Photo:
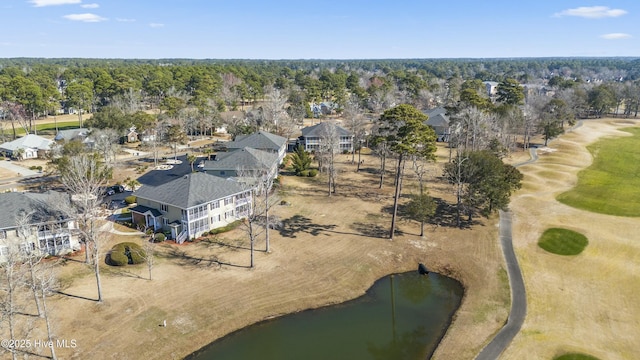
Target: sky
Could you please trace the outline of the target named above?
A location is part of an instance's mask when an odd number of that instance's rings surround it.
[[[569,57],[591,57],[640,56],[640,0],[575,1],[571,0],[330,0],[319,1],[299,0],[0,0],[0,57],[164,59],[169,58],[212,59],[371,59]]]

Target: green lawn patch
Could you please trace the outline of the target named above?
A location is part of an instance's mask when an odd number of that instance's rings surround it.
[[[577,232],[571,230],[559,228],[551,228],[544,231],[544,232],[540,238],[538,244],[541,248],[549,252],[560,255],[576,255],[581,253],[588,244],[588,239],[583,235]]]
[[[640,128],[630,128],[625,130],[634,136],[611,139],[604,139],[587,147],[594,158],[593,164],[579,173],[577,185],[571,190],[557,196],[557,200],[569,206],[593,212],[611,215],[636,217],[640,215]]]
[[[39,124],[35,126],[36,130],[39,135],[56,135],[56,124],[52,122],[53,123]],[[64,122],[57,122],[57,130],[67,130],[79,128],[79,121],[66,121]],[[21,127],[16,127],[16,135],[21,136],[25,135],[25,130]],[[4,134],[12,134],[13,129],[9,128],[3,130]]]
[[[599,360],[599,359],[593,356],[584,354],[576,353],[567,353],[554,358],[554,360]]]

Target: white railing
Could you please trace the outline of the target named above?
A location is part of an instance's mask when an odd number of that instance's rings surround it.
[[[178,235],[176,239],[176,243],[181,244],[187,239],[188,235],[186,230],[184,230],[179,234]]]

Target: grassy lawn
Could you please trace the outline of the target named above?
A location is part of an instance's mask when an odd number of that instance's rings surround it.
[[[571,230],[559,228],[552,228],[545,230],[539,240],[538,245],[545,250],[552,253],[560,255],[576,255],[581,253],[588,244],[587,238],[581,234]]]
[[[554,358],[554,360],[599,360],[598,358],[588,355],[576,353],[569,353]]]
[[[594,158],[593,164],[578,174],[578,182],[576,187],[559,195],[557,200],[567,205],[581,209],[603,214],[635,217],[640,216],[640,191],[640,129],[633,128],[624,130],[630,133],[634,136],[614,139],[605,139],[590,145],[588,149]]]
[[[48,123],[46,124],[37,124],[36,127],[37,133],[43,135],[56,135],[56,123]],[[79,128],[79,121],[66,121],[64,122],[58,122],[57,125],[58,130],[66,130]],[[16,128],[16,135],[21,136],[25,134],[24,128]],[[12,133],[12,129],[5,129],[3,132],[7,134]]]

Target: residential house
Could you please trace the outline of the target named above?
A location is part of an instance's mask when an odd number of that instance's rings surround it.
[[[95,145],[95,141],[89,137],[90,133],[90,130],[86,128],[78,128],[77,129],[59,130],[56,136],[53,141],[60,142],[79,141],[83,144],[89,148],[93,148]]]
[[[125,137],[126,142],[130,143],[139,141],[139,135],[137,131],[135,126],[134,126],[130,128],[129,129],[126,134]]]
[[[157,231],[161,229],[170,232],[170,238],[175,239],[177,243],[181,243],[188,239],[197,237],[210,230],[227,225],[232,222],[247,217],[251,209],[251,190],[246,188],[234,180],[221,178],[203,173],[192,173],[163,184],[155,186],[144,185],[133,194],[137,197],[137,206],[130,209],[133,223],[145,225]]]
[[[69,203],[70,197],[64,193],[51,191],[44,193],[16,192],[0,193],[0,206],[3,210],[0,214],[0,263],[8,253],[11,243],[17,244],[22,251],[38,251],[44,254],[61,255],[80,249],[80,245],[75,221],[63,212],[55,209],[60,204]],[[20,224],[19,220],[20,214],[28,214],[28,225]]]
[[[140,134],[139,135],[140,141],[144,143],[148,142],[152,142],[156,140],[157,138],[157,131],[154,129],[146,129]]]
[[[9,157],[19,157],[22,159],[30,159],[42,157],[51,149],[51,145],[55,142],[51,140],[32,134],[27,134],[27,135],[12,141],[0,144],[0,152],[2,152]]]
[[[228,178],[233,177],[238,178],[246,176],[240,172],[261,172],[266,171],[271,178],[277,178],[278,174],[278,166],[280,163],[280,158],[278,153],[256,149],[249,147],[226,152],[218,152],[215,156],[214,160],[209,161],[205,161],[201,169],[205,173],[223,178]]]
[[[439,107],[432,109],[423,111],[424,114],[428,115],[428,119],[425,124],[433,128],[435,132],[437,137],[437,141],[449,141],[450,133],[449,118],[447,114],[447,110],[443,107]]]
[[[494,81],[484,81],[483,84],[485,85],[487,93],[488,96],[493,99],[497,94],[497,90],[499,83]]]
[[[273,153],[278,154],[278,163],[282,163],[287,151],[287,145],[288,139],[284,137],[273,134],[263,131],[259,131],[255,133],[247,135],[240,135],[236,136],[235,140],[226,143],[226,148],[230,151],[240,150],[248,147],[251,148]]]
[[[334,125],[332,123],[324,122],[319,123],[302,129],[302,135],[299,139],[298,143],[304,147],[305,151],[312,152],[319,149],[322,138],[327,136],[329,132],[328,126]],[[335,125],[337,134],[339,137],[339,147],[340,151],[353,152],[353,142],[354,136],[352,133],[338,125]]]

